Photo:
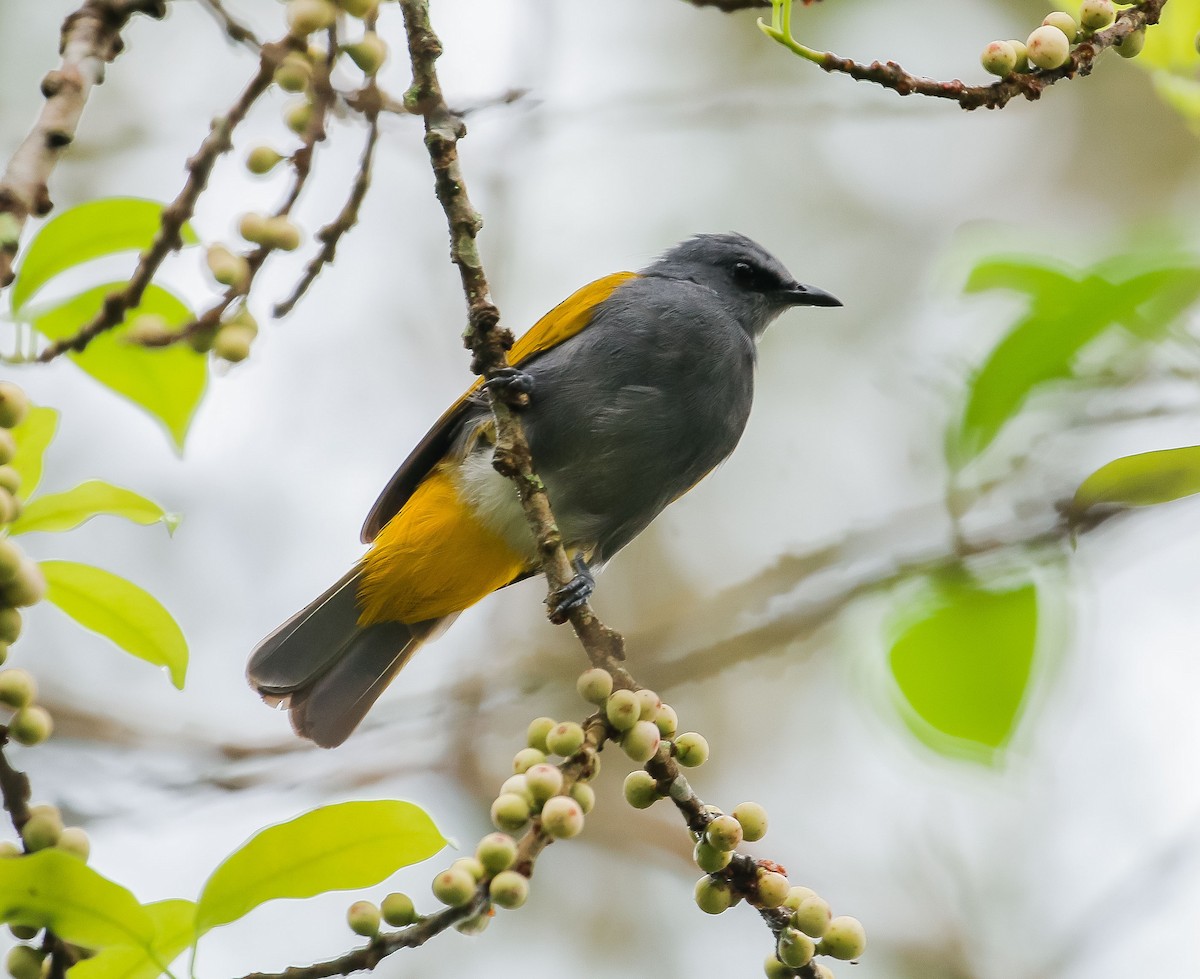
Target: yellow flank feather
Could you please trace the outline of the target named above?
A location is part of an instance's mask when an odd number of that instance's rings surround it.
[[[362,561],[363,576],[358,590],[359,624],[365,626],[389,620],[411,623],[437,618],[463,610],[507,584],[527,570],[526,557],[515,553],[501,537],[482,525],[462,502],[445,465],[438,465],[418,487],[397,515],[383,528]]]

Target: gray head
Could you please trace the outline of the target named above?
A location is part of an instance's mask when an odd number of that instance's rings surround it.
[[[791,306],[841,306],[841,302],[825,291],[798,283],[782,263],[757,243],[740,233],[697,235],[673,247],[639,273],[643,275],[688,280],[711,290],[730,310],[750,335],[757,338],[775,317]]]

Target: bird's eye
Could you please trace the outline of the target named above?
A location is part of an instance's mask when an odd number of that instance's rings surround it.
[[[748,287],[753,284],[755,277],[754,271],[752,267],[748,262],[742,261],[738,261],[733,265],[732,270],[734,282],[738,285],[744,287]]]

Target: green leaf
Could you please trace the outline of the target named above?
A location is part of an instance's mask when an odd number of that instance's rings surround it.
[[[180,326],[192,320],[192,313],[182,301],[160,286],[152,284],[147,287],[139,307],[129,312],[121,325],[96,337],[83,352],[71,352],[67,355],[89,375],[148,412],[165,426],[177,449],[181,451],[188,428],[207,384],[207,359],[187,346],[178,344],[162,348],[149,348],[125,342],[124,337],[130,322],[143,314],[159,315],[171,326]],[[107,294],[124,289],[124,283],[109,283],[86,291],[34,316],[31,321],[34,328],[52,341],[72,336],[100,310]]]
[[[173,684],[179,689],[183,688],[188,660],[188,649],[183,633],[171,615],[152,595],[120,576],[92,566],[67,561],[42,561],[40,565],[48,584],[47,598],[81,625],[108,638],[121,648],[135,656],[156,665],[167,667]]]
[[[171,964],[194,940],[193,927],[195,908],[194,902],[180,899],[170,899],[142,906],[156,928],[150,949],[128,946],[114,946],[106,948],[93,957],[81,961],[67,971],[69,979],[155,979],[163,974],[163,967]]]
[[[930,589],[906,610],[905,623],[892,643],[889,660],[906,721],[919,737],[941,753],[991,761],[1005,745],[1015,729],[1032,673],[1038,622],[1038,592],[1033,583],[1006,590],[987,590],[965,576],[946,574],[933,579]]]
[[[154,502],[130,490],[97,480],[89,480],[65,492],[40,496],[26,505],[17,519],[9,527],[10,534],[16,535],[32,531],[57,532],[70,530],[97,515],[111,515],[123,517],[141,525],[147,525],[163,521],[171,532],[179,523],[177,515],[169,514]]]
[[[1077,490],[1070,508],[1076,516],[1092,508],[1107,506],[1124,507],[1139,507],[1164,503],[1200,493],[1200,445],[1146,452],[1118,458],[1101,467],[1086,478]]]
[[[34,854],[0,860],[0,918],[6,923],[51,929],[60,939],[89,948],[101,948],[117,945],[134,946],[149,950],[155,934],[155,923],[128,890],[100,875],[76,856],[54,849],[47,849]]]
[[[11,430],[17,445],[16,453],[9,465],[17,470],[21,481],[17,496],[22,500],[28,499],[39,485],[42,476],[44,454],[56,432],[59,419],[59,411],[48,407],[32,406],[21,423]]]
[[[265,902],[283,898],[305,898],[329,891],[364,888],[377,884],[401,868],[428,858],[442,849],[446,842],[426,813],[413,803],[384,800],[347,802],[322,807],[284,823],[263,829],[224,861],[207,880],[197,906],[196,934],[200,935],[217,926],[234,921]]]
[[[149,247],[159,230],[165,205],[155,201],[133,198],[114,197],[88,202],[66,210],[45,224],[26,249],[12,289],[11,303],[14,313],[19,313],[29,298],[53,277],[66,270],[89,260],[123,251],[134,250],[142,251]],[[199,240],[190,224],[185,224],[180,235],[185,245],[198,244]]]

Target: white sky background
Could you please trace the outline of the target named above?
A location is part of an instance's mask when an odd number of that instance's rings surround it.
[[[1020,307],[1008,299],[960,297],[953,247],[991,224],[1006,241],[1086,261],[1133,220],[1196,222],[1197,144],[1133,65],[1105,57],[1093,79],[1056,86],[1039,102],[974,114],[827,76],[760,37],[749,14],[731,17],[668,0],[461,3],[435,2],[443,85],[455,105],[527,86],[526,100],[474,114],[460,152],[471,195],[487,221],[480,243],[504,321],[519,331],[580,284],[618,268],[635,268],[692,232],[740,230],[763,242],[802,279],[838,294],[846,309],[791,312],[764,339],[756,411],[736,455],[608,567],[595,597],[601,616],[631,637],[632,663],[714,747],[714,760],[691,779],[701,796],[728,809],[746,797],[767,805],[773,830],[753,848],[867,923],[872,951],[838,975],[1058,979],[1196,975],[1200,794],[1197,784],[1200,506],[1182,502],[1087,535],[1069,565],[1068,647],[1045,668],[1007,764],[997,771],[938,759],[905,732],[889,703],[880,630],[887,602],[872,598],[809,638],[745,651],[719,676],[688,680],[683,657],[719,638],[705,612],[728,605],[722,635],[795,607],[826,586],[765,576],[771,587],[735,602],[726,593],[794,556],[863,530],[877,546],[860,561],[883,566],[944,542],[942,437],[967,375]],[[583,717],[572,683],[584,660],[567,633],[544,624],[536,582],[490,598],[415,660],[350,743],[332,754],[302,748],[243,683],[244,658],[255,642],[355,560],[362,517],[408,448],[470,380],[459,340],[464,308],[416,119],[387,119],[364,219],[295,314],[265,327],[248,363],[215,374],[180,461],[153,423],[66,363],[5,372],[64,415],[43,486],[57,490],[94,476],[142,491],[186,517],[176,536],[100,519],[71,534],[27,538],[32,554],[98,563],[150,588],[179,618],[193,649],[187,691],[40,607],[11,661],[34,670],[61,723],[53,746],[19,753],[39,800],[57,801],[94,836],[94,865],[148,900],[195,895],[211,867],[256,829],[322,802],[361,797],[413,798],[467,848],[487,829],[487,804],[533,716]],[[756,975],[770,940],[747,907],[710,920],[693,906],[686,834],[666,805],[636,813],[619,801],[623,759],[609,751],[585,835],[542,856],[526,910],[500,914],[482,938],[449,935],[379,966],[379,976]],[[194,3],[177,0],[166,23],[135,22],[50,190],[60,208],[101,195],[175,196],[186,159],[253,69]],[[1153,381],[1182,349],[1150,357],[1143,382],[1120,395],[1123,407],[1168,410],[1148,422],[1062,427],[1062,413],[1019,421],[997,447],[996,473],[1027,451],[1026,468],[979,520],[994,524],[1022,500],[1041,518],[1094,467],[1121,453],[1197,442],[1195,385]],[[1039,3],[841,3],[832,0],[796,15],[802,38],[864,61],[891,57],[924,74],[982,80],[976,53],[991,37],[1023,36],[1042,16]],[[205,940],[198,974],[228,976],[331,957],[353,945],[342,919],[350,894],[268,906]],[[38,110],[37,79],[54,64],[58,24],[75,2],[0,2],[0,153],[10,153]],[[236,162],[258,141],[288,146],[277,96],[253,114],[194,222],[204,241],[229,240],[238,213],[274,204],[285,178],[251,179]],[[357,125],[337,124],[298,215],[311,232],[338,210],[362,140]],[[305,256],[272,261],[252,307],[265,323],[270,302],[289,291]],[[406,86],[399,11],[387,7],[382,29],[396,48],[383,80],[397,94]],[[450,853],[364,896],[405,888],[429,911],[428,880]],[[199,253],[175,261],[167,278],[203,304]],[[244,0],[230,6],[270,34],[278,5]],[[296,747],[294,752],[232,761],[217,745]],[[1073,402],[1076,422],[1106,415],[1111,395]],[[130,732],[107,732],[70,711],[108,715]]]

